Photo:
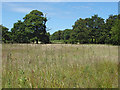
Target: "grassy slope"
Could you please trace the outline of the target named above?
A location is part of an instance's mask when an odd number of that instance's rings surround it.
[[[118,74],[117,70],[118,48],[117,46],[97,45],[84,45],[56,44],[51,45],[51,44],[42,45],[30,44],[29,45],[25,44],[20,45],[16,44],[11,45],[9,44],[4,44],[3,47],[3,52],[2,56],[3,60],[3,68],[2,87],[23,87],[21,88],[28,87],[37,87],[35,88],[44,87],[48,87],[46,88],[55,87],[59,87],[61,88],[66,87],[89,88],[105,88],[110,87],[108,88],[118,87]]]

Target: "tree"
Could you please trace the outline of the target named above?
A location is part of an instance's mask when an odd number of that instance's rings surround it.
[[[46,24],[47,20],[46,16],[44,17],[43,13],[37,10],[34,10],[32,11],[23,18],[24,19],[23,22],[20,20],[17,21],[19,22],[16,22],[11,30],[12,34],[12,42],[19,43],[28,43],[33,42],[33,44],[36,40],[37,45],[39,41],[42,43],[49,43],[49,36],[47,32],[46,31]]]
[[[99,43],[99,38],[101,37],[102,33],[100,32],[103,32],[103,27],[104,23],[105,23],[103,18],[99,17],[97,16],[99,15],[95,15],[90,18],[87,18],[85,19],[87,23],[86,24],[87,28],[88,26],[89,33],[90,43]]]
[[[110,31],[112,44],[116,45],[120,45],[120,36],[119,38],[120,34],[120,19],[116,19],[114,26],[111,28],[111,33]]]
[[[62,39],[63,39],[65,44],[70,43],[69,41],[72,30],[70,29],[65,29],[64,31],[63,29],[62,35]]]
[[[46,24],[47,20],[46,16],[43,15],[43,13],[37,10],[33,10],[23,18],[24,20],[23,22],[19,20],[18,21],[18,22],[14,24],[14,26],[11,30],[11,32],[9,32],[7,28],[3,28],[5,29],[3,33],[3,41],[6,42],[10,41],[18,43],[27,43],[34,42],[38,43],[39,41],[42,43],[49,43],[49,36],[51,40],[60,40],[65,42],[63,43],[82,43],[82,44],[86,43],[103,44],[113,44],[117,45],[120,43],[119,38],[120,34],[119,36],[120,25],[119,24],[120,22],[118,17],[120,17],[120,15],[110,15],[108,19],[105,20],[97,15],[92,16],[91,18],[87,18],[83,19],[82,18],[78,19],[72,27],[74,28],[72,29],[66,29],[62,31],[63,30],[59,30],[55,32],[51,35],[46,30]]]
[[[34,39],[38,45],[38,41],[42,42],[43,43],[48,43],[49,42],[49,38],[47,34],[45,33],[47,33],[46,30],[46,25],[47,19],[48,18],[44,17],[43,13],[37,10],[34,10],[32,11],[23,18],[24,19],[25,27],[25,31],[28,31],[29,35],[31,35],[31,38],[29,39]]]
[[[29,43],[30,41],[30,37],[31,35],[27,32],[29,31],[25,30],[25,25],[23,21],[22,23],[19,19],[18,22],[14,24],[13,28],[11,29],[12,35],[12,41],[16,43]]]
[[[74,34],[71,35],[71,39],[73,39],[73,37],[76,38],[76,39],[74,39],[76,43],[76,40],[78,41],[77,42],[82,43],[88,43],[88,27],[86,25],[86,21],[83,19],[81,18],[75,22],[75,25],[73,25],[73,30]],[[74,35],[75,33],[76,37]]]
[[[11,32],[7,31],[10,30],[4,26],[0,25],[0,27],[2,30],[2,41],[5,43],[10,42],[11,38],[10,39]]]
[[[70,35],[72,31],[71,29],[66,29],[62,31],[60,30],[59,30],[53,33],[50,37],[51,40],[61,40],[65,42],[63,43],[70,43],[68,42],[70,38]]]
[[[120,34],[119,36],[119,29],[120,31],[119,25],[120,27],[119,22],[120,24],[118,17],[120,17],[120,15],[110,15],[108,19],[105,20],[97,15],[93,15],[91,18],[87,18],[83,19],[82,18],[78,19],[72,27],[74,28],[71,30],[67,29],[63,31],[57,31],[51,35],[51,39],[54,40],[64,40],[65,43],[69,43],[68,42],[75,44],[73,43],[86,43],[103,44],[113,44],[118,45],[120,41],[119,38]]]
[[[63,40],[63,33],[62,35],[63,31],[59,30],[55,32],[51,35],[51,40]]]
[[[104,35],[105,34],[104,31],[105,31],[104,28],[105,23],[103,18],[99,17],[97,16],[99,15],[95,15],[90,18],[81,19],[83,18],[81,18],[75,22],[75,25],[73,25],[73,30],[76,36],[76,37],[72,34],[71,36],[74,36],[72,37],[71,37],[73,40],[73,37],[77,39],[74,39],[75,40],[77,40],[77,42],[82,43],[104,43],[103,39],[105,38],[100,35]]]
[[[105,26],[106,32],[105,30],[106,36],[105,43],[110,44],[112,43],[111,33],[110,33],[113,26],[114,26],[115,22],[118,17],[117,15],[110,15],[108,19],[106,19],[106,23]]]
[[[77,43],[76,32],[75,33],[72,29],[72,33],[71,31],[69,42],[72,44],[76,44]]]

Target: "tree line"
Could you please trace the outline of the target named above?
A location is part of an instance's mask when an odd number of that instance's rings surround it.
[[[72,27],[72,29],[59,30],[55,32],[51,35],[50,34],[50,33],[46,31],[46,27],[47,17],[41,12],[37,10],[33,10],[23,18],[23,21],[19,20],[17,21],[19,22],[14,23],[13,28],[10,30],[4,26],[0,25],[0,26],[2,29],[2,42],[5,43],[37,43],[38,45],[39,41],[41,43],[51,43],[51,41],[56,40],[63,40],[65,44],[69,43],[74,44],[78,43],[83,44],[107,44],[120,45],[120,40],[119,42],[120,36],[119,38],[120,30],[120,15],[110,15],[108,19],[106,19],[106,20],[102,18],[97,15],[94,15],[89,18],[84,18],[86,19],[79,18]]]
[[[119,38],[120,34],[120,15],[110,15],[108,19],[106,19],[106,20],[102,18],[97,15],[95,15],[89,18],[84,18],[86,19],[79,18],[72,27],[74,28],[70,29],[66,29],[62,31],[63,30],[59,30],[53,33],[50,37],[51,40],[63,40],[65,44],[66,43],[70,43],[74,44],[78,43],[83,44],[107,44],[120,45],[120,36]]]
[[[19,22],[14,23],[13,27],[10,32],[9,30],[8,32],[8,28],[5,27],[1,25],[2,29],[2,41],[5,43],[32,43],[36,42],[38,45],[38,42],[44,43],[48,43],[50,42],[49,39],[49,33],[46,32],[46,27],[47,17],[43,15],[43,13],[37,10],[34,10],[32,11],[23,18],[23,22],[20,20],[17,21]]]

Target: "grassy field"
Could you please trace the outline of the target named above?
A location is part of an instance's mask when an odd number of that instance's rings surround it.
[[[118,48],[117,46],[99,45],[81,45],[61,44],[45,44],[47,45],[41,44],[37,44],[39,45],[33,44],[3,44],[2,49],[2,87],[5,88],[44,88],[42,87],[49,88],[117,88],[118,86],[118,66],[117,68],[118,62],[117,63],[118,58]]]

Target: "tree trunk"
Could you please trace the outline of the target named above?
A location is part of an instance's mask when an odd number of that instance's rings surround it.
[[[38,40],[36,40],[36,44],[38,44]]]

